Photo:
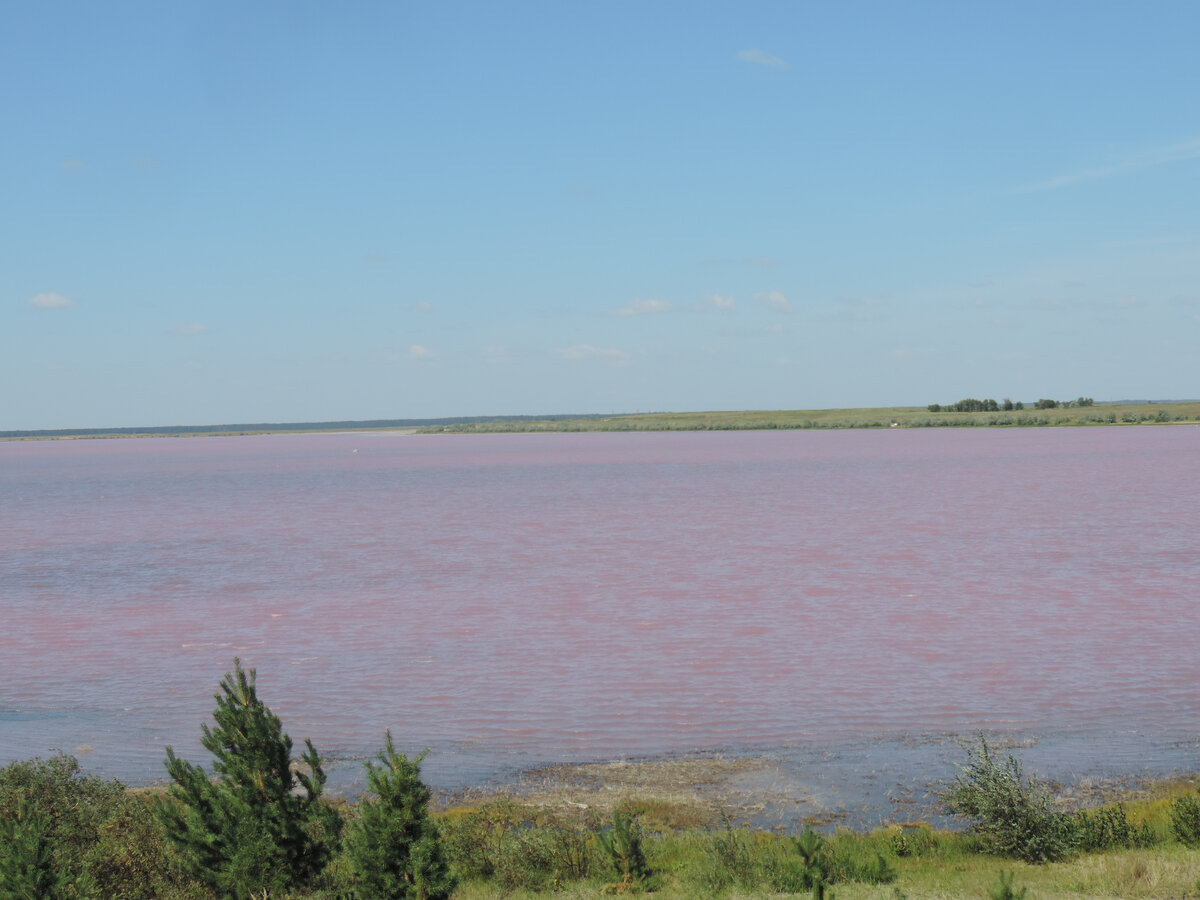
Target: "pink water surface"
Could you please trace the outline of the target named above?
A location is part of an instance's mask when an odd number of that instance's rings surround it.
[[[1200,427],[438,436],[354,434],[0,443],[0,763],[62,749],[99,769],[136,781],[160,777],[164,743],[193,756],[218,683],[236,655],[259,670],[260,691],[297,740],[310,736],[323,752],[356,758],[375,752],[387,727],[408,747],[432,746],[443,769],[486,770],[489,758],[545,761],[718,749],[779,751],[862,739],[994,729],[1141,736],[1150,744],[1196,741],[1200,727]]]

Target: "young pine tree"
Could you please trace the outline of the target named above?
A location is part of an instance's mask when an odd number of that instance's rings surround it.
[[[302,760],[312,774],[292,770],[292,740],[282,729],[279,718],[256,696],[256,670],[245,671],[235,657],[235,670],[224,677],[214,713],[215,727],[202,726],[202,745],[214,755],[213,770],[218,777],[212,780],[202,768],[177,758],[169,746],[165,765],[173,781],[168,800],[157,802],[157,813],[193,875],[210,886],[220,896],[243,898],[262,891],[283,891],[309,883],[322,870],[336,849],[341,820],[336,811],[319,800],[326,779],[319,756],[309,740]]]
[[[435,824],[428,816],[429,788],[420,780],[420,766],[425,754],[411,760],[395,750],[389,730],[385,737],[385,748],[377,755],[379,766],[373,760],[366,763],[369,790],[373,796],[365,797],[360,805],[361,818],[351,827],[350,852],[358,896],[365,899],[402,898],[406,900],[442,900],[449,897],[454,887]]]

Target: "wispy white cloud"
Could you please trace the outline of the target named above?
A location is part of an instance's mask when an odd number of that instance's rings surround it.
[[[88,166],[87,162],[72,158],[64,158],[59,160],[59,166],[63,171],[74,172],[85,170]]]
[[[779,264],[779,259],[769,256],[738,257],[711,257],[701,260],[701,265],[724,266],[748,266],[758,268],[769,268]]]
[[[1149,168],[1192,160],[1200,158],[1200,138],[1194,138],[1180,142],[1149,149],[1128,156],[1106,165],[1083,169],[1051,178],[1025,187],[1022,191],[1029,193],[1055,190],[1085,182],[1109,179]]]
[[[839,300],[838,304],[849,317],[857,321],[867,321],[875,319],[880,309],[887,304],[883,300],[873,297],[862,297],[851,300]]]
[[[670,301],[654,299],[636,299],[626,306],[615,310],[611,314],[619,316],[628,316],[654,314],[669,312],[674,308]]]
[[[783,293],[776,291],[770,291],[768,292],[760,292],[753,295],[753,299],[758,303],[772,310],[785,312],[791,310],[792,306]]]
[[[153,170],[161,168],[161,163],[157,158],[146,156],[144,157],[131,157],[128,161],[131,166],[145,170]]]
[[[506,347],[498,345],[491,345],[484,348],[482,355],[485,362],[490,365],[505,365],[511,363],[511,357]]]
[[[417,344],[413,344],[408,348],[407,353],[408,358],[416,360],[432,359],[438,355],[437,352],[421,345]]]
[[[736,302],[734,296],[726,295],[713,294],[705,298],[699,305],[700,309],[710,310],[731,311],[736,309]]]
[[[625,362],[631,358],[631,354],[621,349],[596,347],[588,344],[580,344],[568,347],[555,349],[552,353],[560,358],[570,360],[606,360],[612,362]]]
[[[194,323],[177,327],[174,331],[176,335],[187,336],[194,336],[206,333],[208,330],[207,326],[199,323]]]
[[[789,64],[780,58],[774,55],[760,49],[747,49],[740,51],[737,55],[737,59],[743,62],[775,68],[788,68]]]
[[[51,292],[39,294],[31,298],[28,302],[31,306],[40,309],[57,309],[70,307],[75,305],[75,301],[65,296]]]
[[[422,313],[429,313],[434,309],[433,304],[428,301],[418,301],[412,306],[416,311]]]

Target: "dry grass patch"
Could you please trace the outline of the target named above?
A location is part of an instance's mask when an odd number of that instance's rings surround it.
[[[1062,893],[1092,897],[1153,898],[1200,897],[1200,852],[1189,851],[1181,847],[1168,845],[1158,848],[1085,856],[1055,867],[1048,873]]]
[[[451,798],[451,805],[476,805],[499,799],[510,799],[524,806],[579,819],[610,818],[614,809],[637,810],[646,825],[653,828],[690,828],[716,825],[728,820],[737,824],[761,814],[770,804],[811,802],[811,798],[782,769],[776,760],[763,756],[746,757],[695,757],[553,765],[525,772],[513,782],[498,788],[465,792]]]

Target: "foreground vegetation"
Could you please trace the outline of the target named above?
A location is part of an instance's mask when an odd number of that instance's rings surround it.
[[[1194,783],[1160,784],[1133,800],[1076,812],[1061,809],[1045,786],[1025,776],[1012,754],[1000,756],[981,738],[943,795],[948,810],[965,817],[966,831],[938,831],[918,822],[859,832],[781,834],[731,825],[702,829],[683,811],[654,800],[629,799],[603,815],[583,803],[538,806],[509,797],[431,814],[419,762],[396,751],[388,733],[381,753],[367,765],[368,793],[358,804],[332,804],[323,796],[320,758],[309,743],[301,760],[291,759],[291,741],[256,692],[255,675],[236,663],[216,696],[215,727],[204,727],[204,745],[215,757],[213,779],[168,751],[171,791],[130,791],[118,782],[86,776],[70,756],[14,763],[0,770],[0,899],[15,898],[388,898],[592,897],[607,894],[645,893],[664,898],[722,897],[957,898],[1200,897],[1200,797]]]

